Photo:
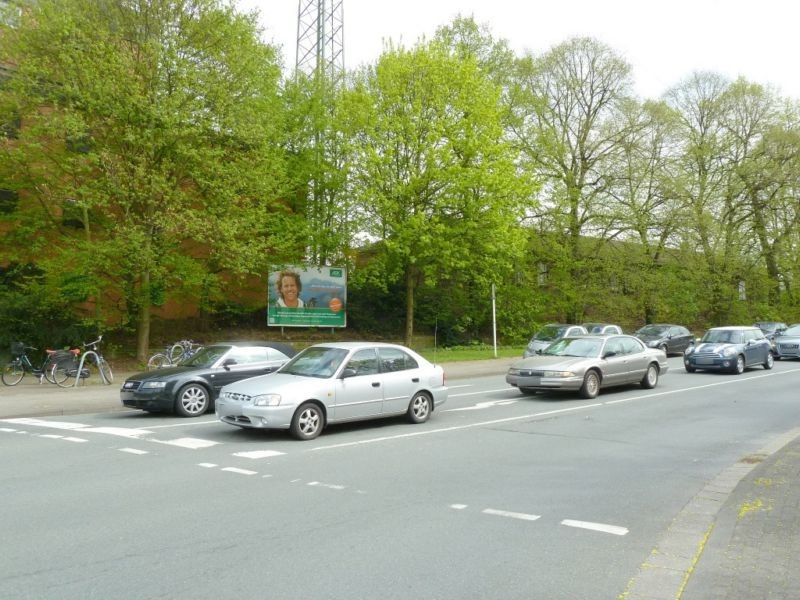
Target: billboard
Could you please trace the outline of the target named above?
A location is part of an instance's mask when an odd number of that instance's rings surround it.
[[[303,266],[271,271],[268,278],[268,303],[267,310],[268,326],[327,327],[346,327],[346,269],[341,267],[324,267],[316,268]]]

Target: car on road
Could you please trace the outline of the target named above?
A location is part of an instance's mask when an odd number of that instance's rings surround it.
[[[613,334],[623,334],[623,330],[619,325],[602,323],[583,323],[581,326],[590,334],[610,335]]]
[[[689,346],[686,350],[683,358],[686,371],[692,373],[698,370],[710,370],[727,371],[740,374],[748,367],[761,365],[766,369],[771,369],[775,363],[770,343],[761,329],[757,327],[737,326],[714,327],[707,331],[700,341]]]
[[[792,358],[800,358],[800,325],[793,325],[776,336],[773,342],[773,355],[776,360]]]
[[[775,344],[775,340],[778,335],[787,330],[789,326],[786,323],[774,321],[760,321],[755,323],[754,322],[754,327],[758,327],[764,334],[768,340],[769,340],[774,352]]]
[[[684,326],[672,324],[648,324],[637,330],[634,335],[640,339],[648,346],[654,348],[659,348],[667,354],[681,354],[693,343],[695,339],[692,333]]]
[[[544,326],[536,332],[527,345],[523,353],[524,358],[536,355],[554,342],[565,337],[586,334],[588,333],[586,329],[580,325],[552,323]]]
[[[413,423],[423,423],[447,400],[448,392],[442,367],[433,364],[407,347],[394,344],[366,342],[332,342],[309,346],[275,373],[234,383],[223,388],[216,403],[216,415],[222,423],[242,428],[288,429],[293,437],[304,441],[316,438],[328,424],[404,415]]]
[[[150,412],[174,412],[185,417],[199,417],[212,407],[223,386],[240,380],[273,372],[295,355],[296,351],[289,344],[269,341],[232,342],[207,345],[179,366],[138,373],[130,377],[123,383],[120,393],[122,405]]]
[[[593,398],[597,396],[601,388],[636,383],[647,389],[655,388],[660,376],[668,371],[666,355],[659,350],[647,347],[639,338],[628,335],[580,335],[560,339],[537,355],[514,362],[506,375],[506,382],[527,395],[541,391],[577,391],[584,398]]]

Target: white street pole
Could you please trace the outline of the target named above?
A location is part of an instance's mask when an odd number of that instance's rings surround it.
[[[497,345],[496,322],[496,312],[495,289],[495,284],[493,283],[491,288],[492,302],[492,312],[493,334],[493,339],[494,357],[497,358]]]

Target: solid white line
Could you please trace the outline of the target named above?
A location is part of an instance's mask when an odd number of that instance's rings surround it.
[[[207,448],[218,444],[220,443],[208,440],[193,438],[180,438],[173,440],[147,440],[163,444],[181,447],[190,449]]]
[[[623,527],[604,524],[573,520],[563,520],[561,524],[569,527],[580,528],[622,536],[626,535],[629,531],[628,529]]]
[[[409,433],[370,439],[353,442],[316,447],[308,450],[309,451],[325,450],[369,444],[379,442],[454,431],[464,430],[479,427],[534,418],[589,409],[595,407],[602,406],[602,403],[591,404],[524,415],[458,426]]]
[[[220,470],[245,475],[254,475],[258,472],[233,467],[225,467]]]
[[[491,509],[487,508],[482,511],[482,513],[486,514],[506,517],[518,519],[522,520],[533,521],[540,519],[541,517],[540,515],[536,515],[500,510]]]
[[[120,448],[119,451],[133,454],[138,455],[143,455],[148,454],[148,451],[141,450],[132,448]]]
[[[148,427],[147,429],[161,429],[181,427],[201,425],[217,423],[220,423],[220,421],[216,419],[212,420],[206,421],[194,421],[177,423],[177,424],[160,425]]]
[[[486,390],[474,392],[458,394],[449,395],[448,397],[456,398],[457,397],[465,397],[483,394],[490,393],[505,391],[509,392],[514,390],[515,388],[509,386],[501,389]]]
[[[261,451],[254,451],[234,453],[233,456],[252,459],[258,459],[277,456],[285,455],[285,453],[277,451],[269,450],[263,450]]]

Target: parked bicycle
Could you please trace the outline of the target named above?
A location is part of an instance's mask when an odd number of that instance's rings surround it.
[[[103,356],[99,346],[103,337],[101,334],[96,341],[83,344],[85,351],[79,362],[75,356],[71,361],[63,361],[58,363],[55,370],[55,380],[56,384],[62,387],[71,387],[76,386],[81,379],[87,379],[90,375],[90,371],[87,359],[92,361],[99,372],[102,382],[106,385],[110,385],[113,381],[113,374],[110,365]]]
[[[64,374],[55,372],[58,362],[69,357],[73,358],[80,353],[80,349],[64,350],[46,350],[47,356],[40,367],[34,367],[26,352],[38,350],[21,342],[13,342],[10,347],[13,360],[5,365],[0,377],[5,385],[11,386],[18,385],[27,372],[38,378],[40,384],[45,380],[51,383],[58,383],[59,378],[63,378]]]
[[[171,366],[175,366],[186,360],[198,352],[203,345],[196,343],[191,340],[181,340],[165,347],[165,352],[160,352],[155,354],[148,359],[147,370],[152,370]]]

